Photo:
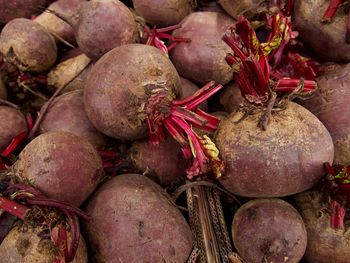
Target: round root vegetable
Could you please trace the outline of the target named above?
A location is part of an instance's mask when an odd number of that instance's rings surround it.
[[[10,0],[12,1],[6,0],[0,0],[0,25],[5,24],[10,21],[16,18],[20,18],[22,17],[26,18],[30,18],[31,15],[37,13],[36,10],[45,5],[47,1],[45,0]]]
[[[179,23],[184,18],[192,12],[193,8],[190,1],[186,0],[133,0],[133,5],[135,10],[137,14],[144,18],[147,23],[161,27],[174,25]]]
[[[1,257],[0,262],[13,263],[37,263],[60,262],[65,262],[56,260],[64,260],[58,255],[56,246],[49,237],[47,238],[43,238],[43,233],[41,227],[33,227],[29,225],[23,225],[19,226],[15,226],[9,233],[1,244],[0,249]],[[82,237],[80,237],[79,244],[74,260],[70,262],[77,263],[87,263],[88,259],[85,242]]]
[[[313,51],[319,56],[327,60],[342,62],[350,62],[350,45],[346,43],[346,33],[347,15],[340,12],[334,17],[332,22],[327,24],[321,23],[321,21],[330,2],[327,0],[296,0],[295,3],[293,19],[296,29],[300,34],[301,39],[314,50]]]
[[[192,82],[184,78],[180,77],[182,94],[180,95],[180,99],[183,99],[192,95],[197,91],[199,90],[198,86]],[[205,102],[201,103],[198,107],[203,110],[206,111],[208,110],[208,104],[205,100]]]
[[[5,149],[10,143],[12,139],[21,133],[26,132],[27,132],[27,125],[26,120],[22,113],[20,111],[10,107],[6,106],[0,106],[0,122],[2,123],[0,126],[0,149],[1,151]]]
[[[57,48],[53,37],[39,24],[31,20],[22,18],[11,20],[3,29],[0,36],[0,51],[4,57],[4,60],[15,64],[21,71],[42,72],[48,70],[55,63],[57,55]]]
[[[88,142],[73,134],[66,132],[49,132],[39,136],[29,143],[20,154],[19,158],[13,167],[13,171],[18,178],[22,181],[30,181],[40,190],[49,197],[58,200],[67,202],[76,206],[81,205],[86,198],[92,193],[102,177],[103,170],[101,158],[93,146]]]
[[[94,256],[97,262],[142,262],[146,263],[163,262],[185,262],[191,253],[192,247],[192,233],[185,219],[171,200],[167,193],[151,180],[144,176],[135,174],[124,174],[112,179],[100,187],[91,199],[87,205],[86,210],[91,216],[90,220],[85,225],[87,236]]]
[[[130,150],[130,157],[135,167],[139,170],[146,173],[146,175],[162,186],[164,187],[177,185],[185,180],[186,171],[185,168],[185,161],[181,155],[181,149],[175,140],[169,137],[168,139],[155,146],[146,141],[134,142]]]
[[[268,127],[266,131],[256,128],[261,116],[257,113],[250,115],[238,122],[244,115],[243,111],[239,111],[230,115],[220,123],[215,139],[222,160],[225,164],[225,175],[220,181],[225,188],[235,194],[250,197],[279,197],[294,194],[308,189],[317,184],[323,175],[322,163],[333,161],[333,142],[328,132],[321,122],[310,112],[297,104],[290,102],[285,110],[273,114]]]
[[[302,218],[294,207],[284,201],[277,199],[257,199],[248,202],[238,209],[233,219],[232,230],[233,241],[236,248],[241,257],[247,262],[251,263],[272,262],[298,263],[304,254],[307,242],[307,233]]]
[[[175,68],[163,52],[153,47],[139,44],[122,45],[114,49],[101,58],[94,66],[86,83],[84,94],[85,110],[90,120],[96,128],[108,136],[123,140],[133,140],[147,137],[146,116],[144,106],[154,89],[162,89],[167,92],[170,97],[176,97],[180,92],[180,80]]]
[[[109,51],[118,46],[132,43],[136,41],[137,31],[137,26],[131,11],[121,2],[117,0],[96,0],[84,3],[80,9],[78,22],[75,27],[77,43],[82,51],[93,60],[96,60]]]
[[[80,54],[80,55],[70,58],[60,63],[52,69],[49,73],[47,77],[47,82],[49,86],[58,89],[65,86],[62,92],[63,93],[71,91],[80,89],[84,89],[85,82],[92,68],[92,64],[90,59],[84,54]]]
[[[250,16],[250,14],[253,14],[255,10],[259,8],[263,1],[259,0],[219,0],[219,2],[222,7],[230,16],[234,17],[238,17],[238,16],[243,14],[246,16]]]
[[[221,94],[220,97],[220,104],[223,105],[224,109],[228,112],[230,113],[239,110],[240,105],[245,101],[237,84],[235,83],[231,83],[233,84],[229,84]]]
[[[4,83],[1,77],[0,78],[0,99],[5,100],[7,99],[7,91]]]
[[[97,147],[105,145],[107,142],[106,136],[101,133],[92,125],[87,116],[85,112],[83,98],[83,90],[78,90],[67,93],[56,98],[50,106],[44,117],[40,126],[40,133],[44,133],[54,131],[64,131],[72,133],[88,141],[93,145]]]
[[[301,102],[302,105],[308,109],[319,118],[331,134],[334,143],[335,153],[335,157],[334,159],[335,163],[340,163],[346,165],[350,164],[350,122],[348,115],[350,112],[350,104],[349,106],[350,92],[348,84],[350,81],[350,64],[348,64],[341,68],[322,76],[317,79],[318,86],[319,88],[311,99]]]
[[[296,205],[301,214],[307,230],[308,242],[305,257],[305,261],[312,263],[327,263],[331,262],[342,263],[346,263],[349,261],[350,253],[349,247],[350,239],[350,231],[348,225],[347,225],[345,230],[332,228],[330,223],[331,219],[330,213],[326,211],[330,206],[328,194],[317,190],[313,190],[297,195],[296,198]]]
[[[204,84],[212,80],[223,85],[229,82],[232,78],[232,68],[226,63],[225,58],[226,55],[231,49],[223,43],[222,38],[226,30],[227,30],[231,27],[234,22],[235,21],[226,15],[214,12],[195,12],[186,17],[181,23],[181,27],[173,32],[173,36],[192,39],[190,43],[180,43],[173,48],[171,52],[171,59],[180,75],[196,83]]]
[[[50,12],[53,11],[61,16],[66,18],[70,22],[71,18],[77,15],[80,9],[82,3],[87,0],[58,0],[51,4],[48,8],[50,11],[46,11],[36,17],[34,21],[40,24],[58,40],[61,38],[70,43],[74,43],[75,39],[74,30],[72,26],[54,14]]]

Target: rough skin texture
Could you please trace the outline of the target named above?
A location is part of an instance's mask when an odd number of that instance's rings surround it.
[[[21,180],[29,180],[49,197],[59,200],[68,202],[76,206],[81,205],[86,198],[92,193],[101,179],[103,172],[102,162],[100,157],[94,147],[88,142],[73,134],[66,132],[49,132],[39,136],[29,143],[20,154],[18,160],[14,165],[14,173]]]
[[[186,262],[192,249],[192,235],[189,227],[185,219],[181,213],[171,201],[170,197],[156,184],[151,180],[144,176],[135,174],[125,174],[113,178],[99,188],[87,205],[86,211],[90,214],[91,218],[85,225],[86,231],[95,259],[99,262],[117,263],[121,262],[140,263],[159,263],[164,262],[171,263]]]
[[[145,138],[147,135],[144,107],[147,100],[152,89],[158,88],[167,89],[170,96],[175,97],[181,93],[180,86],[180,80],[175,68],[163,52],[153,47],[139,44],[131,44],[118,47],[109,52],[98,61],[93,68],[87,80],[84,92],[84,97],[85,109],[90,120],[98,130],[111,137],[124,140],[132,140]]]
[[[40,132],[44,133],[52,131],[63,131],[70,132],[88,141],[96,147],[105,145],[107,142],[107,137],[98,131],[92,124],[89,120],[85,112],[83,98],[83,90],[78,90],[67,93],[56,98],[51,105],[44,118],[40,126]]]
[[[219,2],[223,9],[231,16],[235,18],[242,14],[246,16],[251,14],[255,10],[256,10],[263,1],[261,0],[219,0]]]
[[[136,39],[137,26],[131,11],[121,2],[117,0],[97,0],[84,3],[79,13],[79,19],[75,29],[77,42],[81,50],[92,59],[96,60],[109,51],[118,46],[134,43]]]
[[[6,100],[7,98],[7,91],[4,83],[1,78],[1,75],[0,77],[0,99]]]
[[[326,60],[341,62],[350,62],[350,45],[346,43],[345,39],[346,33],[346,22],[349,16],[341,10],[337,12],[331,23],[327,24],[323,24],[320,22],[326,9],[329,4],[329,0],[295,0],[294,9],[294,16],[293,14],[295,28],[300,34],[301,39],[312,48],[312,49],[317,55]]]
[[[347,224],[345,230],[336,230],[330,227],[330,216],[324,209],[329,208],[329,204],[327,195],[317,190],[314,190],[296,195],[296,204],[298,209],[301,214],[307,230],[308,242],[304,259],[310,263],[328,263],[332,262],[341,263],[348,263],[350,256],[350,234],[349,225]]]
[[[284,201],[277,199],[257,199],[248,202],[238,209],[234,217],[232,227],[232,234],[235,247],[242,258],[247,262],[252,263],[273,262],[294,263],[298,263],[304,254],[307,242],[307,235],[305,227],[301,217],[295,208]]]
[[[25,18],[30,18],[31,15],[37,13],[38,10],[36,9],[45,5],[47,1],[45,0],[0,0],[0,25],[5,24],[10,21],[16,18],[24,17]]]
[[[13,59],[13,55],[18,60],[17,65],[22,71],[41,72],[45,71],[55,64],[57,53],[57,47],[54,38],[39,24],[31,20],[23,18],[17,18],[6,24],[1,33],[0,38],[0,51],[5,58],[5,59]],[[11,47],[14,53],[11,55]]]
[[[164,27],[174,25],[180,23],[185,17],[191,13],[193,8],[189,0],[133,0],[133,5],[137,14],[144,18],[147,23],[160,27]]]
[[[2,263],[48,263],[55,262],[55,253],[56,247],[53,242],[49,239],[41,239],[38,235],[42,229],[38,227],[34,228],[30,226],[15,226],[9,233],[1,244],[0,247],[0,252],[1,256],[0,261]],[[81,236],[79,243],[78,249],[75,258],[72,262],[75,263],[87,263],[88,259],[85,241]]]
[[[130,157],[135,167],[142,172],[146,172],[146,175],[162,186],[164,187],[177,185],[186,179],[185,165],[185,161],[182,157],[181,149],[178,143],[170,137],[168,139],[156,146],[153,145],[147,141],[140,141],[134,142],[130,150]]]
[[[70,43],[75,43],[75,37],[73,27],[69,24],[54,14],[48,12],[44,12],[36,17],[34,21],[45,27],[47,31],[56,35],[57,35]],[[49,9],[54,11],[65,18],[69,21],[71,17],[78,14],[81,6],[81,3],[87,0],[58,0],[50,5],[48,8]],[[58,38],[56,40],[60,40]]]
[[[221,122],[215,137],[216,144],[220,152],[220,156],[225,164],[225,174],[219,182],[228,190],[235,194],[248,197],[279,197],[294,194],[308,189],[315,185],[324,176],[323,167],[324,162],[332,163],[334,152],[332,139],[323,124],[310,112],[298,104],[290,102],[287,109],[273,114],[266,132],[257,127],[261,112],[250,115],[239,123],[235,124],[243,115],[242,110],[231,114]]]
[[[315,114],[325,126],[331,134],[335,147],[335,155],[334,162],[345,165],[350,165],[350,121],[349,117],[350,110],[350,106],[349,102],[350,98],[350,91],[349,87],[350,81],[350,64],[347,64],[345,67],[323,76],[317,79],[318,89],[312,98],[301,102],[301,104]]]
[[[215,12],[195,12],[186,17],[181,23],[182,27],[174,31],[173,35],[177,37],[191,38],[191,43],[179,43],[171,52],[171,58],[180,75],[196,83],[203,85],[212,80],[224,85],[232,79],[232,70],[225,60],[226,54],[233,51],[223,42],[222,37],[226,31],[228,29],[234,24],[234,20],[226,15]]]
[[[0,130],[0,151],[4,150],[15,136],[22,132],[27,131],[27,127],[26,120],[22,113],[19,111],[13,108],[5,106],[0,106],[0,123],[1,121]]]
[[[180,77],[181,84],[182,94],[179,99],[183,99],[188,97],[194,94],[199,88],[197,85],[190,81],[184,78]],[[203,110],[207,112],[208,110],[208,105],[207,101],[205,101],[198,106],[198,107]]]

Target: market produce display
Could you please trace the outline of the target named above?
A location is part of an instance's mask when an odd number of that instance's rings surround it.
[[[350,263],[350,76],[350,2],[342,0],[90,0],[0,0],[0,263],[300,263]]]

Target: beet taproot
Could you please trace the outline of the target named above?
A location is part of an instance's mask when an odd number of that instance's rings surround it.
[[[263,1],[259,0],[219,0],[219,2],[223,9],[231,16],[235,18],[243,14],[248,17],[253,14],[255,10],[259,8]]]
[[[6,100],[7,98],[7,91],[4,83],[1,77],[0,78],[0,99]]]
[[[40,72],[44,72],[54,65],[57,55],[57,47],[54,38],[39,24],[31,20],[23,18],[18,18],[8,22],[1,32],[0,37],[0,50],[5,60],[14,63],[21,71]]]
[[[95,0],[93,1],[85,2],[82,6],[79,13],[79,17],[76,27],[75,25],[76,39],[80,49],[88,56],[92,59],[96,60],[109,51],[118,46],[133,43],[137,40],[137,25],[131,12],[123,3],[118,0]]]
[[[198,84],[205,84],[209,81],[213,80],[218,83],[224,85],[232,79],[232,70],[225,60],[226,54],[230,52],[230,48],[223,42],[222,37],[226,31],[234,24],[234,20],[226,15],[215,12],[195,12],[186,17],[181,23],[181,27],[173,32],[173,36],[192,39],[190,43],[179,43],[175,48],[171,50],[170,55],[171,59],[180,75]]]
[[[225,119],[221,121],[215,136],[215,142],[220,152],[220,156],[225,165],[225,172],[220,181],[225,188],[235,194],[248,197],[281,197],[304,191],[317,184],[324,174],[322,166],[324,162],[332,163],[334,152],[333,142],[329,133],[321,122],[310,112],[298,104],[290,102],[285,110],[273,114],[266,131],[262,130],[257,127],[261,114],[257,113],[249,115],[244,119],[237,123],[244,115],[242,110],[231,114]]]
[[[66,93],[56,98],[50,106],[44,117],[40,126],[40,133],[44,133],[54,131],[64,131],[72,133],[88,141],[93,145],[97,147],[106,145],[107,141],[107,137],[101,133],[92,125],[87,116],[85,112],[83,98],[83,90],[71,91],[73,92]]]
[[[238,110],[239,110],[241,104],[244,104],[245,100],[242,95],[240,90],[237,84],[235,83],[231,83],[227,85],[227,86],[221,94],[220,97],[220,103],[228,113],[234,112]]]
[[[90,220],[84,224],[93,255],[97,262],[141,262],[146,263],[167,262],[171,263],[186,262],[192,250],[192,236],[191,231],[185,219],[164,190],[151,180],[142,175],[132,174],[124,174],[113,178],[101,186],[87,204],[86,210],[90,215]]]
[[[130,44],[118,47],[109,52],[98,61],[94,66],[86,82],[84,93],[84,97],[85,109],[88,117],[95,127],[108,136],[123,140],[132,140],[145,138],[147,135],[147,130],[145,121],[146,115],[143,109],[153,90],[163,89],[168,93],[170,97],[177,97],[181,92],[180,80],[175,68],[165,54],[161,51],[154,47],[140,44]]]
[[[47,132],[37,137],[33,140],[22,150],[17,161],[13,166],[13,173],[22,181],[31,182],[41,191],[49,197],[60,201],[64,201],[76,206],[81,205],[89,196],[94,190],[102,178],[103,170],[101,158],[93,145],[76,135],[66,132]]]
[[[238,209],[234,217],[232,225],[232,231],[233,241],[236,248],[241,257],[247,262],[251,263],[272,262],[299,263],[304,254],[307,242],[307,232],[303,221],[300,215],[296,209],[285,201],[278,199],[256,199],[248,202]]]

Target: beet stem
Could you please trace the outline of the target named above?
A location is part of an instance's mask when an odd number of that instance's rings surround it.
[[[14,216],[23,220],[25,219],[27,214],[30,210],[31,209],[27,207],[9,199],[4,197],[0,196],[0,208],[4,210]]]
[[[329,23],[332,19],[337,11],[339,7],[343,1],[344,0],[330,0],[330,2],[324,14],[321,22],[325,23]]]

